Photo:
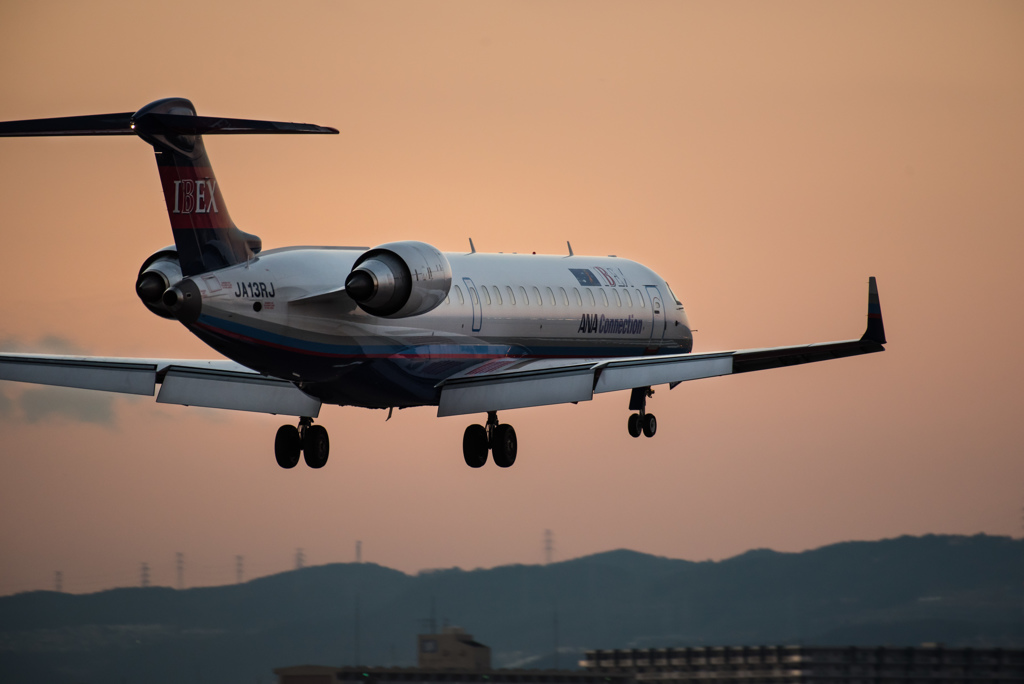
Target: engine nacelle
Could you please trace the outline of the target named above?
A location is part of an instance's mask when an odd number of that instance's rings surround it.
[[[152,312],[164,318],[186,322],[194,322],[198,317],[201,307],[201,294],[195,283],[190,279],[183,280],[176,249],[172,246],[156,252],[145,261],[140,269],[136,284],[136,293],[147,308]]]
[[[445,255],[429,244],[415,241],[401,241],[378,246],[366,252],[358,258],[345,282],[346,292],[363,311],[375,316],[391,318],[400,318],[427,313],[442,304],[451,289],[452,273],[450,265]]]

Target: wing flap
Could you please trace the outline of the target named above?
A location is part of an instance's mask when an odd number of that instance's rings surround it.
[[[576,366],[511,373],[497,373],[481,377],[461,378],[447,381],[443,384],[438,411],[438,417],[584,401],[592,400],[594,371],[592,366]]]
[[[286,381],[259,375],[171,366],[164,376],[157,402],[162,403],[305,417],[318,417],[321,401],[306,394],[293,384]]]
[[[121,362],[69,357],[56,357],[40,355],[16,355],[0,354],[0,380],[4,380],[151,396],[155,393],[157,367],[156,363],[136,362]]]
[[[640,357],[608,362],[600,369],[600,373],[593,389],[594,393],[610,392],[669,383],[677,383],[690,380],[728,375],[733,372],[733,355],[727,352],[718,354],[709,354],[696,356],[686,355],[676,355],[661,357]]]
[[[317,417],[322,402],[303,392],[291,382],[261,375],[232,361],[209,360],[131,359],[20,354],[0,354],[0,379],[21,382],[151,396],[156,393],[156,385],[161,384],[157,402],[288,415]]]

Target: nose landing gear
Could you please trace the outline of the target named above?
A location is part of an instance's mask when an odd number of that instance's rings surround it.
[[[327,463],[329,452],[329,437],[326,429],[322,426],[312,424],[312,418],[304,417],[300,419],[298,427],[290,425],[283,425],[278,429],[275,439],[275,454],[278,465],[286,469],[294,468],[299,463],[300,453],[304,458],[307,466],[314,469],[322,468]]]
[[[641,433],[648,437],[653,437],[657,429],[657,421],[654,415],[646,413],[646,399],[654,395],[654,391],[649,387],[642,387],[632,389],[629,407],[630,411],[638,411],[629,416],[628,423],[628,433],[635,438],[639,437]]]
[[[496,411],[489,412],[486,426],[476,425],[471,425],[466,428],[463,439],[463,453],[466,464],[473,468],[483,467],[487,460],[488,452],[492,453],[496,465],[502,468],[507,468],[513,465],[516,459],[518,448],[517,438],[514,428],[508,424],[499,424]]]

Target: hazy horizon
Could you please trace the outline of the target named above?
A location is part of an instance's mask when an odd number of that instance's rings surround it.
[[[754,547],[723,558],[680,558],[650,553],[624,547],[600,550],[566,558],[553,557],[551,561],[515,561],[488,566],[466,567],[456,565],[431,567],[412,570],[394,567],[365,557],[360,561],[356,561],[354,556],[349,560],[332,560],[318,563],[310,561],[305,554],[303,567],[293,566],[253,575],[243,573],[242,583],[256,580],[302,569],[342,564],[369,564],[397,571],[409,576],[416,576],[449,571],[471,572],[492,570],[505,567],[522,566],[541,566],[572,562],[600,555],[624,552],[671,560],[678,560],[693,563],[720,563],[752,553],[765,551],[779,554],[794,555],[849,543],[867,543],[936,536],[969,536],[925,534],[920,536],[902,535],[872,540],[844,540],[806,549],[781,551],[765,547]],[[238,584],[236,558],[232,556],[229,563],[218,565],[207,563],[199,565],[207,571],[207,581],[193,584],[189,582],[189,559],[185,558],[183,587],[177,587],[177,560],[175,552],[168,563],[147,563],[150,570],[148,587],[183,589],[217,587]],[[135,568],[134,581],[96,588],[73,591],[64,586],[61,593],[88,594],[123,588],[137,588],[141,586],[141,562]],[[49,591],[55,587],[38,587],[34,589],[9,591],[0,585],[0,596],[6,596],[38,590]],[[1023,538],[1004,535],[988,535],[981,533],[972,536],[984,536],[1017,540]],[[211,570],[223,580],[209,580]],[[293,550],[291,557],[294,564],[297,550]],[[132,573],[124,573],[120,578],[126,578]],[[70,579],[63,576],[62,581]]]

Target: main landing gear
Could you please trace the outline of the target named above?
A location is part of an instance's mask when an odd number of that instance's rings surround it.
[[[642,433],[647,437],[653,437],[657,429],[657,421],[654,415],[646,413],[646,399],[654,395],[654,391],[649,387],[642,387],[632,389],[629,407],[630,411],[639,411],[630,415],[628,421],[628,433],[636,439]]]
[[[489,451],[493,454],[494,461],[497,466],[508,469],[515,462],[517,454],[517,438],[514,428],[508,424],[499,424],[496,411],[489,412],[486,426],[478,425],[471,425],[466,428],[463,439],[463,453],[466,464],[473,468],[480,468],[486,463]]]
[[[322,426],[312,424],[312,418],[304,417],[300,419],[298,427],[290,425],[283,425],[278,429],[275,440],[275,454],[278,465],[283,468],[288,469],[295,467],[299,461],[301,452],[308,467],[315,469],[321,468],[327,463],[329,452],[329,440],[327,430]]]

